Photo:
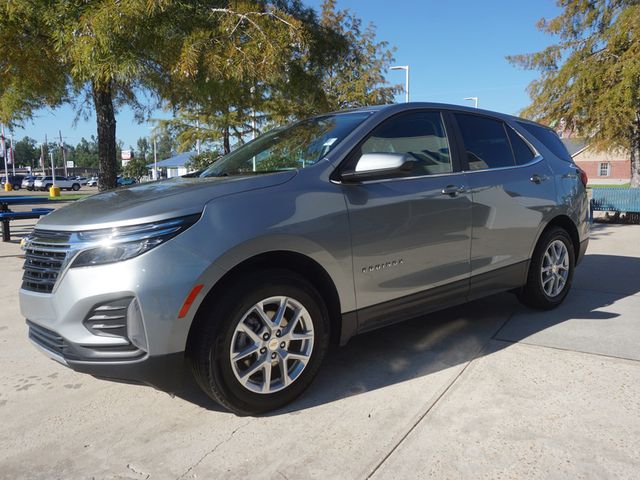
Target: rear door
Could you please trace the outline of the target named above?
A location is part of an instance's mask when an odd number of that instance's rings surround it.
[[[511,127],[499,119],[468,113],[456,113],[455,118],[466,155],[464,159],[469,188],[472,198],[471,289],[472,296],[523,285],[527,267],[527,263],[546,213],[555,208],[556,195],[552,172],[542,157]]]
[[[410,177],[386,179],[343,185],[350,220],[357,306],[360,310],[357,316],[363,330],[414,315],[424,300],[447,302],[452,296],[464,301],[468,290],[470,242],[471,198],[465,191],[466,175],[460,171],[456,156],[452,154],[443,114],[435,110],[422,110],[398,114],[379,125],[353,152],[349,162],[353,166],[363,153],[407,153],[417,161]]]

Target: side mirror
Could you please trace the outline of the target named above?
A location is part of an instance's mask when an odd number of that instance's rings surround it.
[[[413,170],[414,160],[405,153],[365,153],[359,159],[353,171],[346,171],[341,174],[341,180],[345,182],[355,183],[363,181],[387,178],[395,178],[409,176]]]

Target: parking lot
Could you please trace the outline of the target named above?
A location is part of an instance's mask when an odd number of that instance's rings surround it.
[[[17,240],[34,224],[28,221],[12,226],[14,242],[0,244],[0,478],[284,478],[638,478],[640,460],[640,226],[595,224],[586,258],[575,274],[573,289],[563,306],[551,312],[536,312],[520,306],[513,295],[501,294],[354,338],[346,347],[331,352],[316,381],[304,396],[284,410],[262,417],[239,417],[219,409],[194,387],[174,396],[146,387],[113,383],[78,374],[46,358],[29,344],[17,297],[23,265]]]

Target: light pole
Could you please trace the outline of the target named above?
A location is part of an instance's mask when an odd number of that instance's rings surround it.
[[[157,154],[156,141],[156,137],[154,133],[153,135],[153,147],[154,165],[154,169],[153,174],[152,176],[153,180],[157,180]]]
[[[467,101],[474,101],[476,110],[478,107],[478,97],[467,97],[463,99]]]
[[[404,70],[405,72],[405,102],[409,103],[409,73],[410,69],[409,65],[405,65],[403,66],[394,66],[389,69],[392,70]]]

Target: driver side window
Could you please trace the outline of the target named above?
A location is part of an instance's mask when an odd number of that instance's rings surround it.
[[[370,153],[405,153],[415,162],[411,176],[432,175],[436,174],[449,173],[453,171],[449,146],[446,135],[443,121],[440,113],[435,111],[424,111],[405,114],[392,118],[376,128],[368,139],[361,145],[361,154]]]

